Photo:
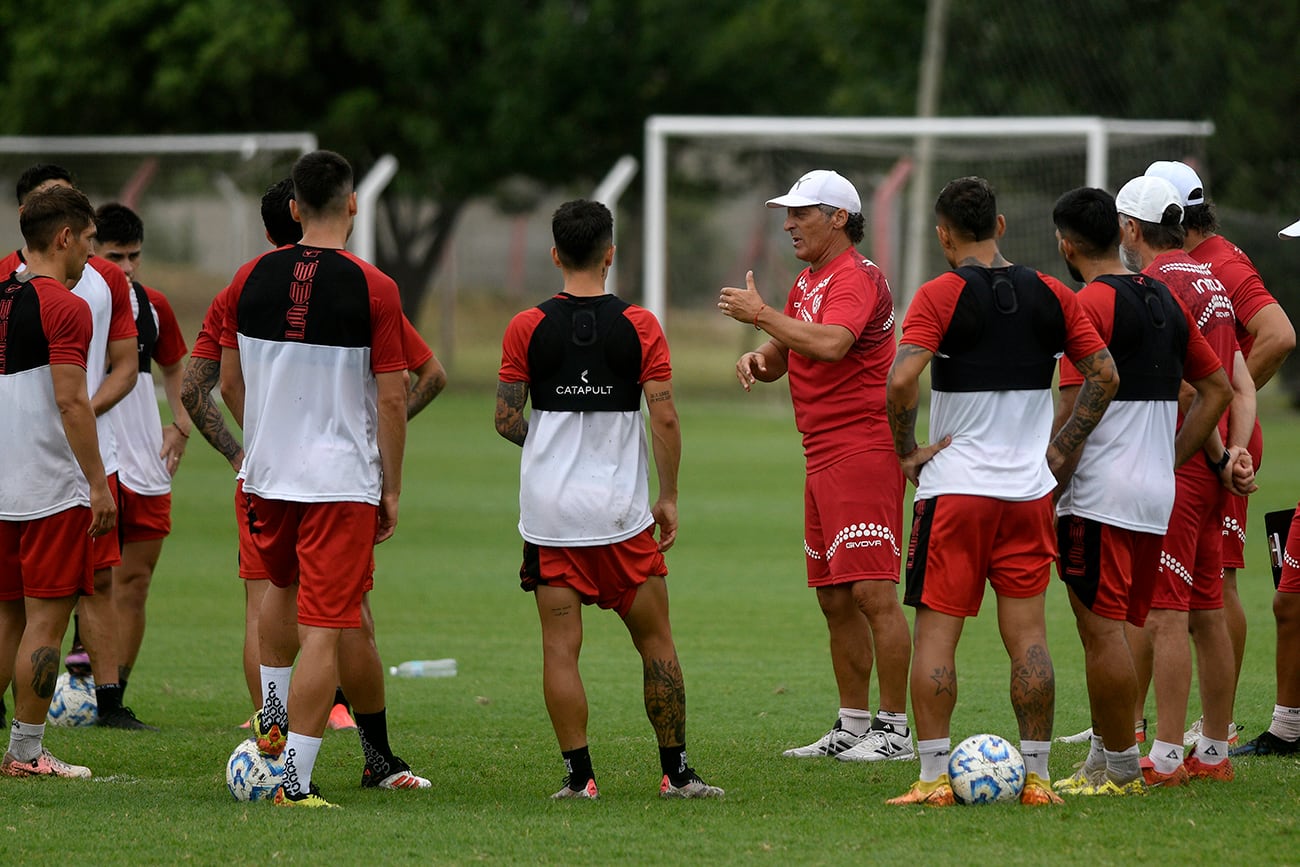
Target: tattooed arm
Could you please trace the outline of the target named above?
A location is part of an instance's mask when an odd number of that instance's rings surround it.
[[[677,503],[678,493],[677,484],[681,453],[681,439],[679,419],[674,405],[671,381],[646,381],[643,386],[649,413],[653,449],[658,480],[658,498],[651,510],[659,529],[659,551],[667,551],[675,541],[678,525]]]
[[[219,361],[191,357],[185,370],[181,388],[181,402],[188,413],[194,429],[198,429],[205,439],[238,471],[242,465],[243,451],[228,427],[224,415],[214,399],[212,392],[219,382],[221,365]]]
[[[918,446],[915,433],[919,401],[919,377],[933,356],[933,352],[918,346],[904,343],[899,345],[887,382],[887,415],[895,446],[904,474],[915,486],[918,482],[921,467],[951,442],[951,437],[946,437],[938,443],[923,447]]]
[[[524,443],[528,432],[528,421],[523,412],[528,396],[528,382],[508,382],[500,381],[498,385],[495,419],[496,430],[503,437],[521,447]]]
[[[424,364],[414,370],[415,377],[410,386],[407,401],[407,417],[409,421],[438,396],[445,387],[447,379],[445,369],[435,356],[431,356]]]
[[[1048,466],[1059,483],[1071,477],[1084,441],[1100,420],[1119,386],[1119,376],[1109,351],[1103,349],[1074,363],[1085,378],[1075,397],[1073,408],[1069,417],[1055,434],[1047,450]]]

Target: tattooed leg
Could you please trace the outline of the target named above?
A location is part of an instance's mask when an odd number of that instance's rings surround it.
[[[646,712],[661,747],[685,745],[686,701],[683,675],[672,638],[668,610],[667,582],[660,576],[651,576],[639,589],[631,607],[624,617],[624,622],[643,661],[643,681]]]
[[[955,651],[965,619],[948,615],[920,606],[916,611],[914,630],[914,645],[910,686],[918,740],[929,740],[948,737],[951,715],[956,702],[957,690],[957,678],[955,664]]]
[[[578,665],[582,639],[581,601],[577,592],[568,587],[540,585],[534,590],[541,625],[543,652],[543,690],[547,709],[561,750],[567,751],[587,746],[588,705]]]
[[[61,664],[60,645],[75,603],[75,596],[58,599],[41,599],[29,598],[25,600],[26,624],[18,649],[13,677],[17,698],[13,718],[26,723],[38,724],[44,721]]]
[[[1053,665],[1047,648],[1043,606],[1044,594],[1027,599],[998,598],[999,625],[1004,645],[1011,661],[1010,697],[1018,722],[1022,740],[1050,741],[1054,718],[1055,686]]]

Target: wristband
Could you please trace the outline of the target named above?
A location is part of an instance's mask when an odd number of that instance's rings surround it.
[[[1230,458],[1230,451],[1225,447],[1223,454],[1219,461],[1215,462],[1210,460],[1206,454],[1206,462],[1217,475],[1222,473],[1222,470],[1229,464]]]
[[[758,321],[762,312],[767,306],[764,302],[756,312],[752,323],[756,331],[762,331]]]

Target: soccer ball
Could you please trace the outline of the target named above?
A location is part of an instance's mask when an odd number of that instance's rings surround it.
[[[963,804],[980,804],[1017,800],[1024,786],[1026,775],[1025,763],[1017,749],[1001,737],[990,734],[978,734],[963,741],[951,752],[948,769],[951,785],[956,800]]]
[[[97,720],[97,702],[93,677],[73,677],[65,671],[57,679],[47,717],[47,722],[55,726],[70,727],[94,726]]]
[[[250,738],[240,743],[229,758],[226,771],[226,780],[230,792],[237,801],[256,801],[271,798],[283,782],[285,773],[285,761],[283,756],[271,758],[263,755],[258,751],[255,740]]]

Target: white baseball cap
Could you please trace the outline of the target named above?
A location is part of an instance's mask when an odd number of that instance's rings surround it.
[[[1279,238],[1300,238],[1300,220],[1297,221],[1282,229],[1278,233]]]
[[[794,184],[786,195],[768,200],[766,204],[768,208],[801,207],[823,204],[844,209],[851,213],[861,213],[861,200],[854,186],[845,178],[834,171],[826,170],[815,170],[807,173]]]
[[[1184,207],[1203,204],[1205,200],[1204,187],[1199,176],[1191,166],[1179,161],[1157,161],[1150,164],[1145,172],[1146,176],[1163,178],[1173,184],[1180,194],[1180,204]]]
[[[1116,197],[1116,209],[1118,213],[1130,216],[1144,222],[1160,224],[1167,209],[1172,205],[1178,208],[1181,222],[1182,198],[1177,188],[1169,181],[1160,177],[1145,175],[1132,179],[1122,187]]]

